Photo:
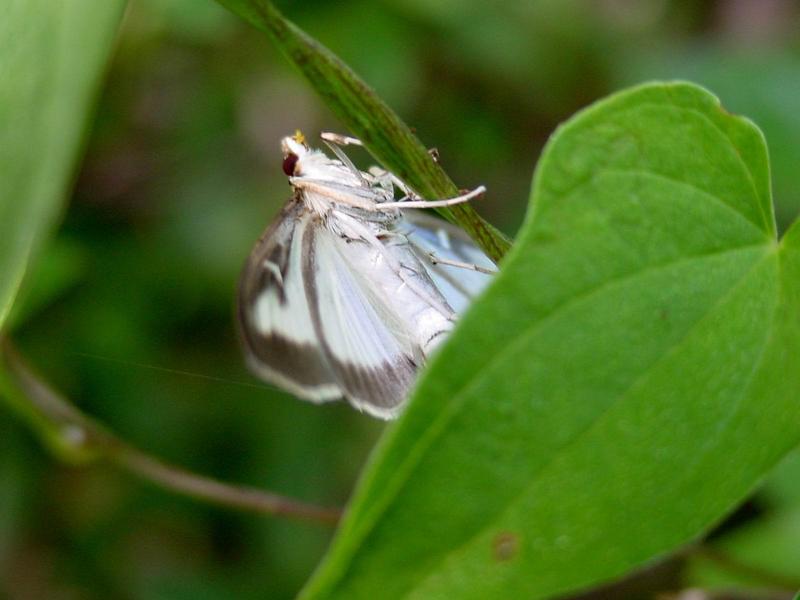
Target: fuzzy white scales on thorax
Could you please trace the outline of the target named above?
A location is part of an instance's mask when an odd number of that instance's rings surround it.
[[[401,218],[399,210],[364,215],[364,209],[336,202],[336,198],[317,191],[301,190],[300,197],[309,209],[321,216],[325,227],[335,234],[347,239],[352,245],[350,251],[353,266],[381,292],[384,301],[408,324],[413,324],[408,333],[426,358],[452,328],[456,314],[431,280],[422,264],[413,251],[406,237],[397,230],[396,224]],[[340,162],[331,159],[318,150],[307,150],[292,137],[284,140],[284,149],[299,156],[294,168],[294,178],[336,184],[336,190],[341,194],[349,193],[359,199],[376,204],[393,200],[392,184],[386,180],[377,182],[372,174],[361,173],[360,177]]]

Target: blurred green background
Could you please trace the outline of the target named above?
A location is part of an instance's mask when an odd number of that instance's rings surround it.
[[[89,413],[141,449],[199,472],[325,504],[343,504],[382,425],[339,404],[315,407],[258,382],[246,372],[237,344],[233,314],[236,279],[253,242],[290,194],[280,167],[279,138],[300,128],[313,139],[320,130],[342,130],[301,79],[282,60],[266,38],[209,0],[131,0],[105,81],[67,213],[26,284],[26,308],[13,333],[18,344],[46,378]],[[800,163],[800,7],[790,0],[510,0],[490,2],[479,0],[309,0],[279,2],[288,16],[350,63],[441,157],[442,165],[462,188],[485,183],[491,192],[475,208],[511,235],[523,219],[533,167],[548,136],[559,123],[590,102],[626,85],[649,79],[685,78],[705,85],[720,96],[727,109],[750,116],[764,131],[769,142],[779,223],[782,229],[800,212],[800,189],[795,171]],[[323,553],[330,535],[326,527],[244,514],[173,495],[107,467],[75,468],[58,464],[10,413],[0,422],[0,598],[288,598],[294,595]],[[755,565],[800,576],[800,462],[791,456],[763,489],[716,534],[717,545]],[[696,584],[732,584],[740,579],[701,560],[691,560],[641,594]]]

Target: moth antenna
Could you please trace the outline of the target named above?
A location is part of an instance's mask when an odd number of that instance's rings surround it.
[[[320,135],[321,139],[327,142],[331,142],[337,145],[342,146],[350,145],[363,146],[363,143],[357,138],[334,133],[332,132],[322,132]]]

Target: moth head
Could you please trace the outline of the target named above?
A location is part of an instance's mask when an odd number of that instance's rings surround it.
[[[306,143],[304,135],[298,129],[293,136],[287,136],[282,139],[281,146],[284,159],[283,160],[282,167],[285,174],[290,177],[295,175],[297,165],[301,157],[308,153],[309,149]]]

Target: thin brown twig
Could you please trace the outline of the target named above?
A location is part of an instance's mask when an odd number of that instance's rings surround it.
[[[689,553],[706,559],[716,564],[727,571],[772,587],[794,592],[800,589],[800,580],[754,565],[746,563],[719,550],[712,548],[707,545],[697,545],[691,549]]]
[[[68,462],[83,463],[94,461],[106,461],[166,489],[221,505],[263,514],[315,521],[330,525],[336,524],[341,515],[341,509],[323,507],[250,487],[233,485],[200,475],[161,461],[123,441],[83,413],[43,382],[24,361],[7,337],[0,340],[0,361],[3,367],[0,376],[0,393],[12,408],[33,425],[46,443]]]
[[[234,486],[166,464],[133,448],[127,447],[121,452],[112,452],[108,458],[115,464],[150,481],[172,490],[217,504],[244,510],[280,516],[318,521],[335,525],[341,515],[340,509],[322,507],[254,488],[243,486]]]
[[[665,593],[655,596],[656,600],[792,600],[794,593],[787,591],[760,590],[750,589],[724,588],[714,589],[692,588],[688,588],[677,592]]]

